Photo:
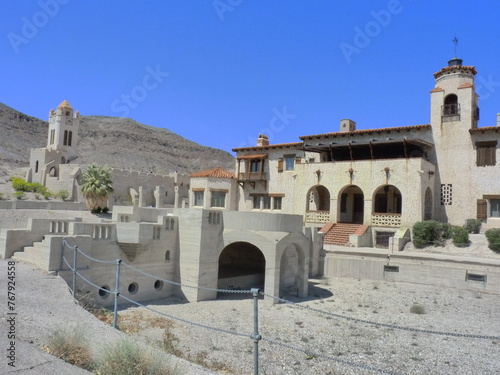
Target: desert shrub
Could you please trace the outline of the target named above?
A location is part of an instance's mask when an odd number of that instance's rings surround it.
[[[67,362],[79,367],[90,370],[93,366],[93,361],[90,347],[85,337],[84,329],[80,328],[76,328],[73,330],[64,330],[59,328],[52,332],[46,347],[47,352],[62,359]]]
[[[14,192],[14,197],[19,200],[23,199],[25,196],[25,192],[23,191],[18,191]]]
[[[55,197],[55,198],[63,200],[67,200],[69,197],[69,192],[66,190],[64,189],[59,191],[52,195]]]
[[[451,237],[451,226],[448,224],[430,220],[415,223],[413,227],[413,243],[416,248],[421,248],[432,245],[437,246],[443,246],[445,240]]]
[[[97,208],[93,208],[91,211],[92,214],[97,214],[102,212],[102,211],[101,207],[95,207]]]
[[[134,375],[138,374],[157,375],[170,375],[178,373],[176,369],[165,361],[149,352],[144,350],[137,344],[129,340],[122,340],[111,345],[104,349],[103,353],[96,363],[97,373],[109,375]]]
[[[469,234],[468,230],[462,227],[453,227],[452,230],[452,240],[454,245],[458,247],[465,247],[469,245]]]
[[[500,253],[500,228],[494,228],[486,230],[485,235],[488,241],[489,248],[494,251],[498,253]]]
[[[480,219],[467,219],[465,223],[464,227],[468,232],[469,233],[478,234],[480,231],[482,223]]]
[[[410,313],[421,315],[426,313],[425,308],[421,305],[414,303],[410,308]]]
[[[109,212],[109,208],[107,206],[102,209],[102,213],[108,213]]]

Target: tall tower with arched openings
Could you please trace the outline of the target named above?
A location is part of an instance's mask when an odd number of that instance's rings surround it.
[[[431,93],[431,120],[433,139],[435,147],[434,154],[431,158],[437,167],[436,176],[436,199],[435,206],[437,208],[436,219],[445,221],[450,217],[456,217],[466,201],[470,199],[471,189],[471,182],[467,174],[471,165],[475,164],[474,146],[471,137],[470,130],[477,128],[479,119],[478,95],[475,90],[474,77],[477,73],[475,67],[462,65],[462,60],[455,57],[449,61],[447,66],[434,74],[435,86]]]
[[[77,157],[77,148],[79,124],[80,117],[78,110],[73,114],[73,108],[67,100],[64,100],[57,108],[56,110],[51,109],[49,116],[49,125],[47,143],[47,150],[53,150],[60,151],[67,162]]]

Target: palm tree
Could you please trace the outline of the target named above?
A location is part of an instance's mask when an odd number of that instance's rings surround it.
[[[109,168],[105,167],[100,167],[94,164],[92,164],[82,176],[81,183],[82,181],[81,190],[86,200],[86,204],[89,209],[93,211],[99,211],[107,206],[107,202],[109,193],[113,192],[111,172]]]

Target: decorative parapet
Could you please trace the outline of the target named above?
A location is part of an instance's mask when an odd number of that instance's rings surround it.
[[[306,211],[305,218],[305,222],[310,223],[326,223],[330,222],[330,211]]]
[[[372,215],[371,226],[392,227],[400,227],[401,225],[401,214],[381,213],[373,213]]]

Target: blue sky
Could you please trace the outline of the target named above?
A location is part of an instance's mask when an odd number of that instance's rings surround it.
[[[464,65],[474,65],[478,71],[476,83],[480,98],[481,118],[479,126],[493,126],[500,108],[500,74],[498,42],[498,14],[485,2],[465,2],[406,0],[367,1],[356,0],[276,1],[262,0],[134,1],[61,0],[19,1],[3,1],[0,19],[0,101],[27,114],[47,120],[49,110],[66,99],[84,115],[126,116],[151,126],[163,127],[201,144],[230,151],[232,147],[253,146],[259,133],[268,133],[271,143],[296,142],[299,136],[338,131],[340,120],[346,118],[356,120],[358,129],[404,126],[429,123],[430,90],[434,87],[433,73],[441,69],[454,55],[453,37],[459,38],[457,55],[464,60]]]

